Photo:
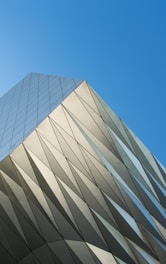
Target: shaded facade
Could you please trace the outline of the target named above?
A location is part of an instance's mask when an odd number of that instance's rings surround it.
[[[165,240],[166,236],[165,205],[165,180],[166,170],[160,163],[85,81],[31,73],[0,99],[0,121],[1,125],[0,140],[0,263],[40,264],[67,263],[105,263],[142,263],[165,263],[166,253]]]

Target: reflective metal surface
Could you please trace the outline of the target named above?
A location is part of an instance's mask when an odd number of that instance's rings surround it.
[[[38,94],[37,86],[27,92],[25,103],[26,107],[21,104],[25,118],[24,125],[20,122],[17,128],[13,124],[13,131],[23,131],[23,138],[28,135],[7,157],[0,162],[0,263],[41,264],[63,263],[68,264],[80,263],[87,264],[134,263],[139,264],[165,263],[165,254],[166,250],[165,243],[166,235],[165,206],[165,170],[150,152],[93,90],[87,83],[83,82],[64,99],[59,85],[56,93],[50,97],[52,85],[48,86],[48,80],[59,82],[57,77],[45,77],[40,78],[41,95]],[[51,101],[56,94],[60,103],[53,111]],[[71,85],[65,84],[64,96],[74,87],[71,80]],[[18,122],[17,116],[21,116],[19,107],[13,115]],[[33,75],[33,83],[38,83],[37,75]],[[30,75],[24,81],[28,88]],[[15,109],[12,101],[9,109]],[[41,123],[40,116],[46,116]],[[9,126],[9,131],[11,126],[6,123],[5,127]],[[33,130],[29,135],[29,131],[35,126]],[[34,109],[35,116],[31,115]],[[8,133],[4,127],[4,133]]]

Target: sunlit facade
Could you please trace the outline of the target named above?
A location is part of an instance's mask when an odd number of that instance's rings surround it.
[[[0,99],[0,208],[0,263],[11,264],[43,264],[66,263],[103,264],[165,263],[166,255],[166,246],[165,183],[166,170],[161,164],[122,121],[96,93],[86,81],[82,81],[40,74],[31,73],[21,81]]]

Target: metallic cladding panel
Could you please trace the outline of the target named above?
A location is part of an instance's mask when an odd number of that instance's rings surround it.
[[[165,171],[161,165],[150,152],[103,101],[86,82],[83,82],[63,100],[53,109],[46,116],[20,144],[4,159],[0,163],[0,263],[18,263],[23,264],[32,263],[67,263],[102,263],[106,264],[115,263],[165,263],[165,241],[166,237],[165,206]],[[48,87],[45,80],[44,87]]]

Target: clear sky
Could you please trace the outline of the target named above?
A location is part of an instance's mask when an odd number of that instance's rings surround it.
[[[166,48],[166,0],[0,0],[0,96],[2,95],[30,72],[38,72],[82,79],[86,79],[92,86],[163,164],[166,168]]]

